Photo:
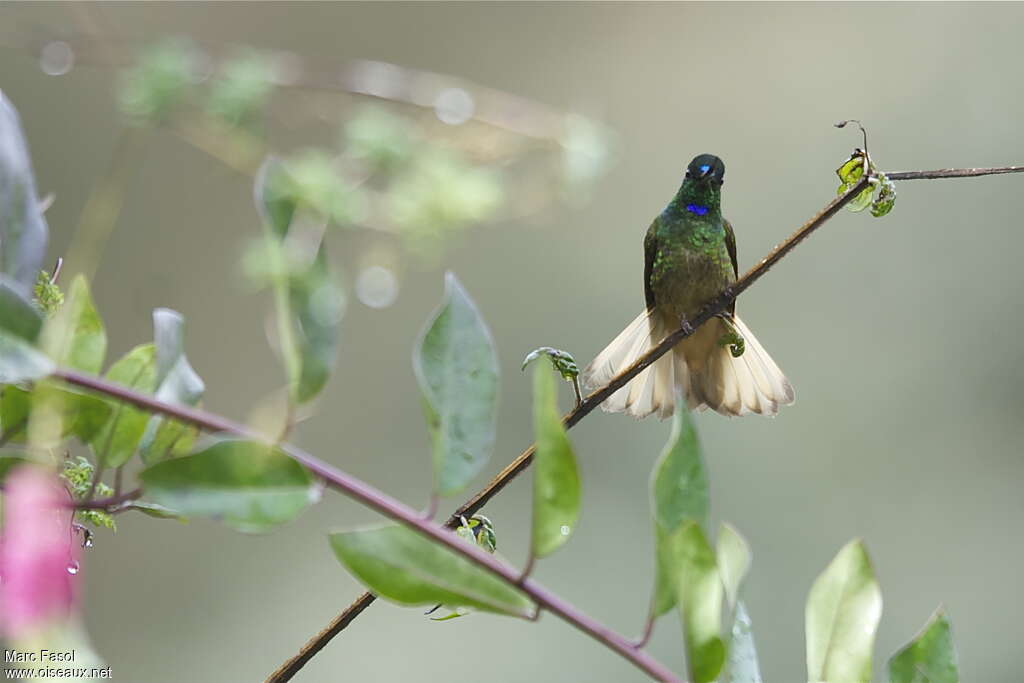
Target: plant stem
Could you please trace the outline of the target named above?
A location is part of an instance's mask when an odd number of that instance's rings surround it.
[[[502,563],[478,547],[464,542],[441,526],[421,517],[420,513],[394,498],[291,444],[279,444],[278,448],[335,489],[458,554],[512,586],[516,586],[540,607],[558,616],[571,625],[616,652],[656,680],[680,681],[676,675],[626,638],[581,612],[531,579],[522,580],[517,570]],[[218,415],[186,406],[169,404],[115,383],[62,367],[54,372],[53,377],[73,385],[117,399],[153,413],[158,413],[212,432],[225,432],[260,441],[265,440],[250,428]]]

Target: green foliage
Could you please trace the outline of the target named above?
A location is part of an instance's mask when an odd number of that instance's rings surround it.
[[[467,521],[463,516],[460,526],[455,529],[456,535],[480,547],[492,555],[496,550],[497,544],[495,531],[491,520],[482,514],[475,514]]]
[[[57,314],[47,320],[42,335],[42,345],[58,365],[65,366],[90,374],[98,374],[102,368],[107,346],[107,338],[103,322],[94,306],[86,279],[79,274],[70,285],[68,302]]]
[[[43,320],[39,309],[35,307],[17,284],[8,277],[0,275],[0,333],[10,335],[32,344],[37,340],[42,326]]]
[[[10,384],[40,379],[52,373],[54,365],[47,357],[20,338],[0,329],[0,384]]]
[[[717,678],[725,661],[726,647],[720,636],[723,585],[717,569],[715,553],[706,538],[699,523],[687,520],[665,538],[664,566],[674,593],[683,626],[689,680],[695,683],[707,683]]]
[[[532,549],[534,556],[543,557],[552,553],[564,544],[575,529],[580,512],[581,497],[580,480],[574,453],[558,411],[555,381],[547,366],[539,364],[534,368],[533,382],[534,424],[536,447],[534,458]]]
[[[721,576],[726,596],[730,609],[735,609],[739,598],[739,589],[751,565],[751,552],[747,542],[734,527],[724,521],[719,527],[716,544],[717,567]]]
[[[205,385],[186,358],[184,348],[184,317],[171,309],[157,309],[153,312],[156,367],[154,381],[156,399],[168,403],[195,407],[205,391]],[[149,464],[168,456],[180,455],[189,452],[197,434],[197,428],[159,415],[154,415],[148,419],[139,447],[143,461]]]
[[[524,359],[522,366],[523,370],[532,362],[542,355],[546,355],[554,368],[565,381],[572,382],[577,380],[580,371],[577,363],[572,355],[568,352],[550,347],[540,347],[530,352]]]
[[[407,241],[415,248],[429,251],[436,248],[439,241],[451,234],[491,216],[501,205],[503,195],[497,172],[481,167],[475,167],[453,152],[440,148],[423,150],[404,171],[396,177],[387,194],[387,209],[392,222]]]
[[[763,683],[760,671],[750,618],[742,601],[738,601],[736,605],[726,666],[727,673],[722,677],[723,683]]]
[[[328,537],[338,559],[354,576],[375,593],[396,603],[409,606],[442,604],[454,607],[468,607],[490,612],[526,618],[533,613],[533,605],[526,595],[463,557],[405,527],[390,525],[375,528],[334,533]]]
[[[292,224],[302,201],[296,193],[296,180],[280,162],[272,158],[266,161],[256,179],[255,194],[257,205],[267,227],[266,243],[269,265],[267,272],[274,286],[281,351],[289,378],[290,396],[299,405],[315,398],[325,385],[334,367],[338,336],[344,308],[344,296],[329,265],[325,249],[321,243],[305,250],[314,257],[283,258],[291,241]]]
[[[60,308],[64,302],[64,294],[58,285],[52,281],[49,273],[44,270],[40,270],[33,291],[33,302],[43,313],[47,317],[54,315]]]
[[[221,65],[217,75],[211,81],[205,110],[211,115],[229,126],[251,126],[258,122],[273,91],[273,65],[268,58],[253,50],[248,50],[237,57]]]
[[[340,226],[357,224],[365,219],[368,211],[367,198],[361,189],[345,177],[341,164],[324,150],[310,149],[296,155],[284,163],[292,182],[293,197],[297,205],[313,211],[320,216]]]
[[[192,88],[198,68],[198,59],[195,46],[189,40],[180,38],[168,38],[147,48],[140,56],[138,62],[123,75],[119,95],[120,106],[123,113],[134,122],[142,124],[156,124],[165,121],[177,110]]]
[[[735,330],[730,330],[722,335],[716,342],[721,347],[729,346],[731,355],[735,358],[741,357],[745,351],[745,342],[742,336]]]
[[[223,439],[192,455],[164,461],[148,467],[140,475],[148,499],[160,506],[181,515],[221,519],[228,525],[242,532],[262,532],[295,518],[307,507],[319,498],[320,488],[307,470],[276,448],[260,443],[238,439]]]
[[[30,416],[45,414],[51,422],[50,429],[44,434],[37,433],[37,438],[43,436],[52,441],[71,435],[78,437],[84,443],[89,443],[106,423],[113,411],[113,406],[97,396],[47,382],[39,381],[31,391],[11,385],[4,387],[0,403],[0,421],[6,441],[23,442],[27,440]]]
[[[0,281],[5,281],[20,293],[27,296],[35,282],[45,254],[48,240],[48,229],[39,204],[28,148],[17,111],[0,90],[0,277]]]
[[[450,495],[461,491],[484,466],[493,449],[497,406],[498,362],[491,334],[472,301],[453,273],[446,273],[444,298],[420,336],[413,358],[414,371],[423,397],[424,410],[433,444],[434,489],[440,495]]]
[[[955,650],[953,644],[950,624],[941,607],[930,618],[920,633],[909,643],[898,651],[888,662],[889,679],[890,683],[959,683],[960,678]]]
[[[808,680],[812,682],[847,683],[867,681],[871,679],[872,646],[882,609],[881,593],[865,548],[860,540],[854,540],[844,546],[812,586],[807,602],[805,614],[806,628]]]
[[[896,197],[895,184],[875,167],[874,163],[864,150],[855,149],[853,153],[836,171],[841,182],[836,195],[844,194],[855,186],[862,178],[866,170],[871,173],[870,184],[846,205],[851,212],[859,212],[870,206],[872,216],[883,217],[892,210]]]
[[[77,500],[87,499],[91,490],[96,498],[105,498],[113,495],[113,490],[106,484],[99,481],[93,491],[92,484],[94,473],[94,467],[90,461],[82,456],[65,460],[63,468],[60,474],[73,498]],[[76,511],[75,516],[79,521],[88,523],[98,528],[106,528],[116,532],[116,524],[114,518],[106,511],[91,509]]]
[[[90,442],[100,465],[104,467],[117,467],[128,461],[134,453],[143,437],[150,414],[140,409],[123,403],[117,403],[110,419]],[[106,375],[108,380],[145,393],[153,393],[156,377],[156,352],[154,344],[144,344],[136,347],[111,366]]]
[[[670,577],[666,545],[668,536],[686,522],[691,520],[701,524],[705,523],[709,510],[709,485],[696,433],[684,401],[680,401],[674,417],[670,437],[653,470],[651,483],[652,511],[655,524],[656,555],[658,559],[654,605],[654,613],[659,616],[671,609],[675,603],[675,594]]]
[[[366,163],[374,173],[392,173],[402,168],[413,158],[422,142],[417,137],[409,120],[378,106],[369,106],[360,110],[345,126],[343,140],[347,151],[352,157]]]

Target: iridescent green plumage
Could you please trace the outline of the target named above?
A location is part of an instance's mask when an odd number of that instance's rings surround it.
[[[721,191],[725,170],[722,160],[707,154],[696,157],[688,166],[685,178],[675,197],[652,223],[646,234],[644,282],[646,309],[596,357],[583,373],[584,383],[594,388],[607,384],[681,325],[689,322],[714,298],[738,278],[736,242],[733,229],[721,214]],[[779,407],[793,402],[792,386],[744,323],[736,316],[734,306],[705,324],[644,370],[602,404],[604,410],[644,417],[653,413],[665,419],[675,410],[676,396],[681,395],[692,410],[710,408],[725,415],[776,414]]]

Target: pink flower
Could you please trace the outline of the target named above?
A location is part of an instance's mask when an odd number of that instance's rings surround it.
[[[23,465],[10,473],[5,479],[3,529],[0,539],[0,630],[9,637],[16,638],[67,617],[74,602],[79,544],[74,541],[71,525],[72,512],[67,506],[71,498],[55,475],[39,466]]]

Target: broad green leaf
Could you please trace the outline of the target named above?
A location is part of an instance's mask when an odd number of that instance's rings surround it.
[[[5,95],[0,90],[0,274],[10,279],[19,292],[28,296],[34,284],[47,248],[48,230],[37,196],[34,176],[27,144],[17,112]]]
[[[109,420],[91,441],[92,448],[97,455],[99,465],[103,467],[118,467],[129,460],[141,441],[149,418],[149,414],[125,403],[117,403]],[[153,344],[145,344],[135,347],[113,365],[106,374],[107,379],[144,393],[150,393],[154,390],[156,375],[156,352]]]
[[[689,678],[692,683],[707,683],[717,678],[725,661],[726,649],[721,637],[721,616],[723,588],[716,566],[715,554],[698,523],[688,519],[666,537],[665,571],[674,591],[682,622]]]
[[[0,274],[0,331],[30,343],[34,343],[37,339],[42,325],[42,317],[39,310],[35,307],[23,292],[19,284],[8,277]]]
[[[655,542],[658,559],[654,603],[654,613],[659,616],[671,609],[675,603],[673,586],[664,573],[663,549],[667,536],[685,521],[692,520],[702,524],[706,521],[709,508],[709,490],[707,477],[696,433],[684,401],[680,401],[673,419],[670,437],[654,468],[651,481],[652,509],[655,525]]]
[[[751,622],[743,602],[738,600],[736,607],[728,652],[727,673],[722,679],[724,683],[763,683],[760,671]]]
[[[716,544],[716,554],[718,570],[721,576],[726,596],[730,609],[734,609],[737,604],[740,586],[750,567],[751,561],[751,555],[749,545],[736,529],[724,521],[719,528]]]
[[[455,276],[449,272],[446,276],[445,297],[422,334],[413,357],[414,370],[424,399],[424,409],[432,439],[435,489],[439,495],[451,495],[463,489],[482,468],[490,456],[493,447],[497,406],[498,367],[496,353],[490,333],[472,301]]]
[[[334,533],[329,536],[330,543],[340,562],[358,579],[372,591],[389,600],[407,606],[443,604],[452,607],[467,607],[526,618],[533,613],[533,605],[526,595],[448,548],[433,542],[405,527],[390,525],[375,528]]]
[[[811,588],[805,611],[808,679],[812,683],[848,683],[871,680],[871,662],[873,642],[882,610],[881,592],[865,548],[860,540],[854,540],[842,548]]]
[[[113,412],[113,405],[95,395],[81,392],[75,389],[59,386],[49,382],[38,382],[32,392],[12,385],[5,386],[0,401],[0,425],[3,429],[4,439],[22,443],[27,438],[30,413],[36,407],[42,405],[56,412],[60,422],[59,437],[75,435],[84,443],[89,443]]]
[[[561,420],[557,405],[557,395],[554,377],[546,363],[540,363],[534,368],[533,383],[534,423],[536,446],[533,464],[534,472],[532,551],[536,557],[543,557],[552,553],[567,541],[579,518],[581,496],[579,475],[573,450]]]
[[[223,439],[194,454],[161,462],[146,468],[140,475],[148,500],[181,515],[221,519],[230,526],[244,532],[262,532],[295,518],[308,506],[318,499],[320,489],[311,474],[296,462],[272,446],[245,440]]]
[[[66,303],[57,314],[46,321],[42,336],[42,345],[58,365],[66,366],[90,374],[98,374],[102,368],[107,346],[107,338],[102,320],[94,307],[87,281],[83,275],[78,275],[72,282]]]
[[[184,317],[170,309],[158,308],[153,312],[155,349],[155,374],[156,398],[166,403],[194,406],[198,403],[205,389],[204,383],[188,362],[184,350]],[[195,428],[163,416],[153,415],[148,420],[139,448],[143,461],[148,464],[180,451],[182,446],[190,448],[196,433]]]
[[[889,660],[888,667],[890,683],[960,683],[956,653],[953,644],[950,623],[940,607],[930,618],[920,633]]]

